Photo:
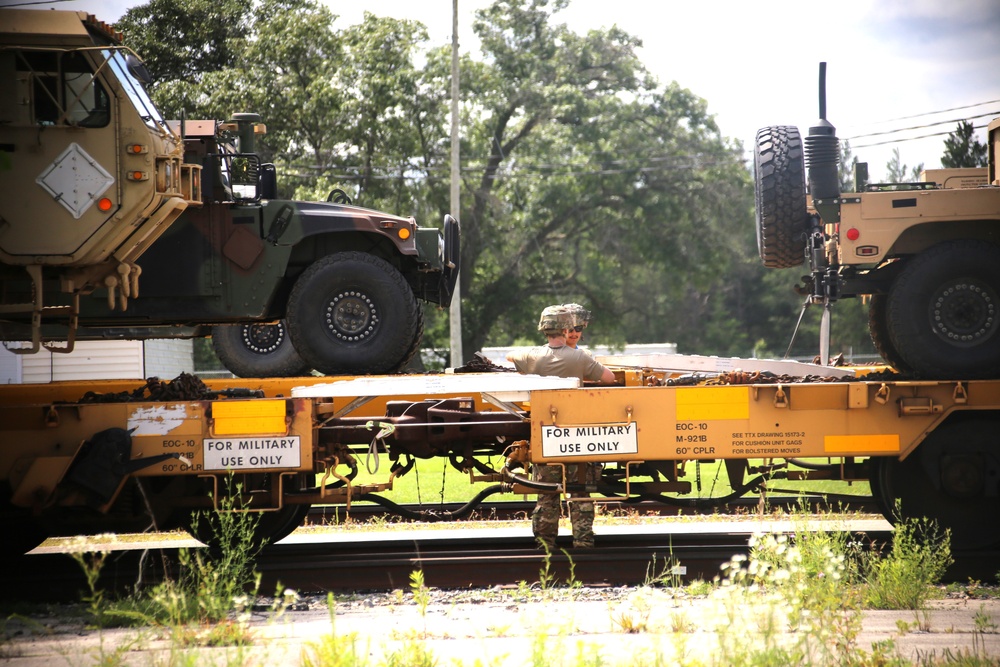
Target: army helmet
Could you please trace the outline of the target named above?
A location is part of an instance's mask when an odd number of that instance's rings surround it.
[[[573,318],[573,326],[582,326],[586,327],[589,323],[591,319],[591,312],[585,309],[582,305],[574,303],[569,303],[562,306],[567,309],[571,314]]]
[[[547,306],[542,312],[537,329],[547,334],[560,333],[566,329],[573,328],[575,319],[572,312],[562,305]]]

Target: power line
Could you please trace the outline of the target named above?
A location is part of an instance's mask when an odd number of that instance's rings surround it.
[[[947,130],[946,131],[938,132],[901,139],[890,140],[865,144],[861,144],[856,146],[852,146],[852,149],[857,148],[866,148],[908,141],[947,135],[953,134]],[[973,125],[973,129],[980,129],[988,127],[988,124]]]
[[[925,129],[941,125],[950,124],[954,124],[975,119],[987,117],[996,117],[1000,111],[994,111],[963,118],[952,119],[903,128],[856,135],[850,137],[846,137],[845,140],[851,140],[870,137],[887,135],[916,130]],[[930,137],[936,135],[926,135]]]
[[[14,4],[0,4],[0,8],[12,8],[37,5],[41,5],[60,4],[69,0],[36,0],[32,1],[27,1]]]
[[[955,107],[912,115],[877,121],[873,121],[868,124],[872,125],[898,121],[903,120],[909,120],[917,118],[966,109],[982,106],[989,104],[1000,103],[1000,99],[994,100]]]

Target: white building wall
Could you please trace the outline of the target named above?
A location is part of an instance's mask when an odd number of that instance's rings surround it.
[[[4,346],[0,345],[0,384],[8,384],[19,383],[21,376],[21,363],[20,356],[9,351]]]
[[[142,341],[116,341],[77,341],[72,352],[67,354],[53,353],[43,350],[35,354],[21,356],[22,369],[20,381],[26,383],[45,383],[53,381],[75,381],[112,379],[145,378]]]
[[[115,379],[143,379],[154,376],[164,380],[172,380],[182,372],[193,372],[193,340],[159,339],[146,341],[77,341],[73,352],[66,354],[54,353],[43,350],[35,354],[17,355],[0,346],[0,383],[45,383],[55,381],[77,381]]]
[[[158,339],[145,341],[145,377],[151,377],[155,376],[163,380],[172,380],[183,372],[192,373],[194,368],[193,339]]]

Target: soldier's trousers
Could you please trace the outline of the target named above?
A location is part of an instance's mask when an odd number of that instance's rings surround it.
[[[539,543],[550,550],[554,550],[561,510],[559,496],[554,494],[540,494],[532,514],[532,531]],[[573,532],[573,546],[577,548],[588,548],[594,546],[593,526],[595,511],[593,502],[571,500],[567,503]],[[601,468],[599,464],[566,464],[567,482],[595,484],[599,481]],[[533,477],[537,482],[562,483],[562,470],[560,466],[537,464],[533,466]],[[571,498],[589,497],[589,494],[570,494]],[[585,479],[580,479],[581,469]]]

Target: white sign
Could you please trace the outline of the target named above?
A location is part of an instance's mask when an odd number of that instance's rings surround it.
[[[632,454],[638,453],[637,440],[637,426],[636,422],[613,424],[567,425],[542,425],[542,451],[544,457],[557,457]]]
[[[210,470],[284,468],[296,468],[300,466],[300,436],[287,436],[274,438],[256,438],[252,437],[232,438],[205,438],[204,443],[204,470]]]

